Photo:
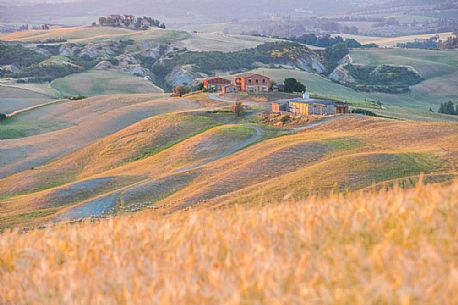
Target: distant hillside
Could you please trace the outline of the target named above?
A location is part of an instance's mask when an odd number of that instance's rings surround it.
[[[160,29],[138,31],[122,28],[96,26],[98,27],[84,27],[64,28],[42,31],[29,31],[0,36],[3,40],[20,43],[0,44],[0,64],[10,63],[8,69],[0,70],[0,76],[19,79],[26,83],[38,83],[49,82],[68,75],[92,70],[128,73],[151,81],[165,89],[170,89],[178,85],[197,85],[196,79],[216,74],[246,71],[262,65],[269,66],[288,65],[302,70],[324,74],[326,70],[319,55],[304,45],[267,38],[238,35],[234,36],[213,34],[191,34],[186,32]],[[21,61],[22,53],[27,54],[27,62]],[[125,93],[132,93],[128,89]],[[16,60],[11,62],[10,57]]]
[[[313,11],[318,14],[345,11],[357,5],[358,1],[327,0],[314,0],[305,2],[298,0],[288,0],[281,2],[270,0],[260,3],[254,0],[242,1],[232,1],[226,0],[220,1],[218,6],[213,6],[214,2],[209,0],[200,0],[184,1],[176,0],[168,1],[166,6],[163,1],[134,0],[127,2],[118,0],[114,1],[104,0],[92,1],[88,0],[65,3],[49,3],[49,1],[36,1],[36,3],[23,5],[12,5],[9,1],[5,8],[5,13],[1,16],[4,21],[15,21],[28,20],[41,21],[58,18],[75,16],[102,15],[116,13],[126,13],[138,15],[148,14],[158,16],[180,17],[195,16],[204,21],[213,21],[230,20],[234,18],[258,18],[270,13],[291,13],[296,8]],[[219,8],[225,7],[224,12]]]

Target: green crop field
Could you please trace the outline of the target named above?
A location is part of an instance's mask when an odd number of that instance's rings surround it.
[[[25,108],[32,106],[37,105],[48,102],[52,99],[57,97],[57,92],[51,88],[46,85],[38,84],[29,84],[1,85],[0,83],[0,113],[9,113]]]
[[[13,139],[25,137],[34,135],[41,132],[41,133],[54,131],[63,128],[68,127],[68,124],[56,120],[52,121],[45,121],[41,120],[29,121],[14,117],[0,122],[0,140],[7,139]]]
[[[113,94],[146,93],[152,93],[161,92],[162,90],[150,82],[142,78],[123,73],[102,71],[91,71],[85,73],[73,74],[63,78],[55,80],[51,84],[52,87],[59,91],[62,95],[67,96],[79,95],[90,96]]]

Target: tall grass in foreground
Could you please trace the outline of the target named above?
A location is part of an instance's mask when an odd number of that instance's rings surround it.
[[[160,217],[147,213],[105,220],[100,222],[58,226],[26,233],[7,232],[0,235],[0,304],[403,304],[458,304],[458,181],[450,186],[419,186],[415,189],[406,191],[397,189],[387,192],[367,194],[355,194],[345,198],[337,196],[326,199],[312,199],[297,203],[282,203],[260,207],[234,207],[218,210],[203,209]]]

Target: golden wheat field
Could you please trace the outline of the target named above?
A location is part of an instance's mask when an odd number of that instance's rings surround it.
[[[313,198],[300,202],[277,203],[270,205],[232,206],[219,209],[195,209],[172,214],[164,217],[152,211],[93,222],[62,224],[27,232],[9,231],[0,235],[0,304],[265,304],[448,304],[458,304],[458,181],[447,185],[424,185],[419,183],[415,189],[403,190],[396,188],[389,191],[356,193],[347,196],[333,195],[327,198]]]

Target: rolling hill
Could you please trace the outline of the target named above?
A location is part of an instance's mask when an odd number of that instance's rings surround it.
[[[135,40],[159,40],[165,42],[170,42],[183,39],[189,37],[186,32],[169,30],[155,29],[150,29],[146,31],[136,31],[128,29],[112,27],[71,27],[67,28],[57,28],[49,30],[35,30],[13,33],[0,36],[0,40],[7,41],[18,41],[31,43],[44,42],[47,40],[65,40],[71,43],[82,43],[132,39]]]
[[[49,118],[56,115],[70,124],[78,125],[26,138],[18,142],[5,142],[2,157],[4,163],[0,185],[0,222],[3,226],[20,225],[45,221],[124,213],[153,207],[173,211],[193,206],[212,206],[221,204],[277,201],[286,198],[302,199],[311,195],[326,194],[336,190],[353,191],[386,181],[414,177],[424,172],[429,182],[444,182],[454,178],[458,161],[458,149],[455,144],[458,140],[458,125],[454,123],[427,123],[355,116],[342,116],[326,122],[312,129],[299,132],[278,129],[258,124],[254,118],[238,118],[226,110],[227,104],[223,102],[208,101],[203,94],[180,99],[133,95],[118,98],[100,97],[83,101],[81,107],[74,108],[80,101],[58,104],[47,110]],[[58,114],[73,108],[64,118]],[[33,111],[27,116],[39,116],[39,111]],[[108,112],[101,116],[98,111]]]
[[[90,96],[104,95],[123,94],[148,93],[159,93],[164,91],[147,80],[129,74],[109,71],[89,71],[89,72],[73,74],[65,77],[54,80],[50,85],[64,96],[75,96],[79,95]]]
[[[64,40],[68,43],[96,43],[125,40],[131,40],[139,42],[144,41],[152,41],[163,44],[170,44],[175,47],[184,48],[193,51],[223,51],[221,52],[235,51],[247,48],[251,48],[268,41],[274,41],[274,39],[241,35],[227,35],[220,33],[190,33],[178,30],[151,29],[144,31],[138,31],[129,29],[110,27],[71,27],[67,28],[59,28],[48,30],[34,30],[0,35],[0,41],[17,41],[25,43],[33,43],[44,42],[47,40]]]
[[[162,30],[133,31],[119,28],[79,27],[17,33],[0,37],[0,39],[28,42],[31,48],[36,42],[48,39],[66,39],[69,44],[54,50],[51,44],[47,52],[69,53],[68,57],[53,55],[38,65],[65,58],[85,66],[81,59],[93,56],[90,61],[121,62],[125,70],[149,65],[151,69],[147,74],[160,71],[161,67],[180,78],[192,77],[187,72],[160,66],[168,61],[192,65],[193,58],[204,65],[208,56],[214,56],[210,66],[219,67],[218,57],[226,59],[225,65],[229,67],[240,53],[259,58],[280,56],[287,61],[275,61],[278,68],[256,68],[253,72],[269,75],[276,83],[292,76],[305,83],[312,94],[351,102],[354,108],[369,109],[382,117],[375,118],[348,115],[321,122],[314,128],[301,130],[275,128],[261,124],[256,115],[270,106],[268,99],[248,102],[250,108],[246,117],[238,118],[230,110],[230,103],[211,99],[205,94],[196,94],[180,98],[171,98],[145,78],[137,77],[111,69],[91,69],[56,79],[49,85],[18,84],[4,92],[5,97],[25,90],[33,100],[27,103],[39,103],[35,99],[71,95],[92,96],[80,101],[63,100],[19,114],[0,123],[0,227],[19,226],[44,222],[125,213],[150,208],[159,208],[171,212],[195,206],[218,206],[235,203],[270,202],[291,198],[301,200],[313,195],[324,195],[334,191],[350,192],[385,183],[409,185],[423,172],[428,183],[450,181],[456,176],[458,131],[458,117],[441,115],[428,110],[455,96],[457,51],[379,49],[373,50],[354,50],[350,53],[354,63],[368,65],[390,64],[412,66],[426,79],[406,94],[389,94],[357,91],[331,81],[325,76],[292,68],[295,60],[310,69],[319,64],[320,56],[301,45],[279,52],[278,46],[287,48],[288,44],[267,44],[253,53],[190,52],[190,50],[238,50],[253,47],[270,40],[265,38]],[[307,57],[308,61],[296,58],[298,54]],[[208,72],[212,67],[199,67]],[[287,68],[288,57],[292,66]]]
[[[58,96],[58,93],[53,90],[45,85],[39,85],[35,84],[31,85],[25,84],[4,84],[0,83],[0,112],[3,113],[8,114],[15,111],[32,106],[42,104],[50,101]]]
[[[18,115],[11,120],[4,121],[13,137],[2,140],[0,148],[0,177],[4,177],[23,170],[32,168],[90,144],[96,141],[145,118],[170,112],[200,109],[204,106],[199,101],[191,100],[184,100],[180,103],[169,99],[163,94],[116,95],[96,97],[78,101],[73,101],[55,104]],[[18,139],[16,130],[20,131],[24,125],[31,127],[25,135],[20,134]]]

